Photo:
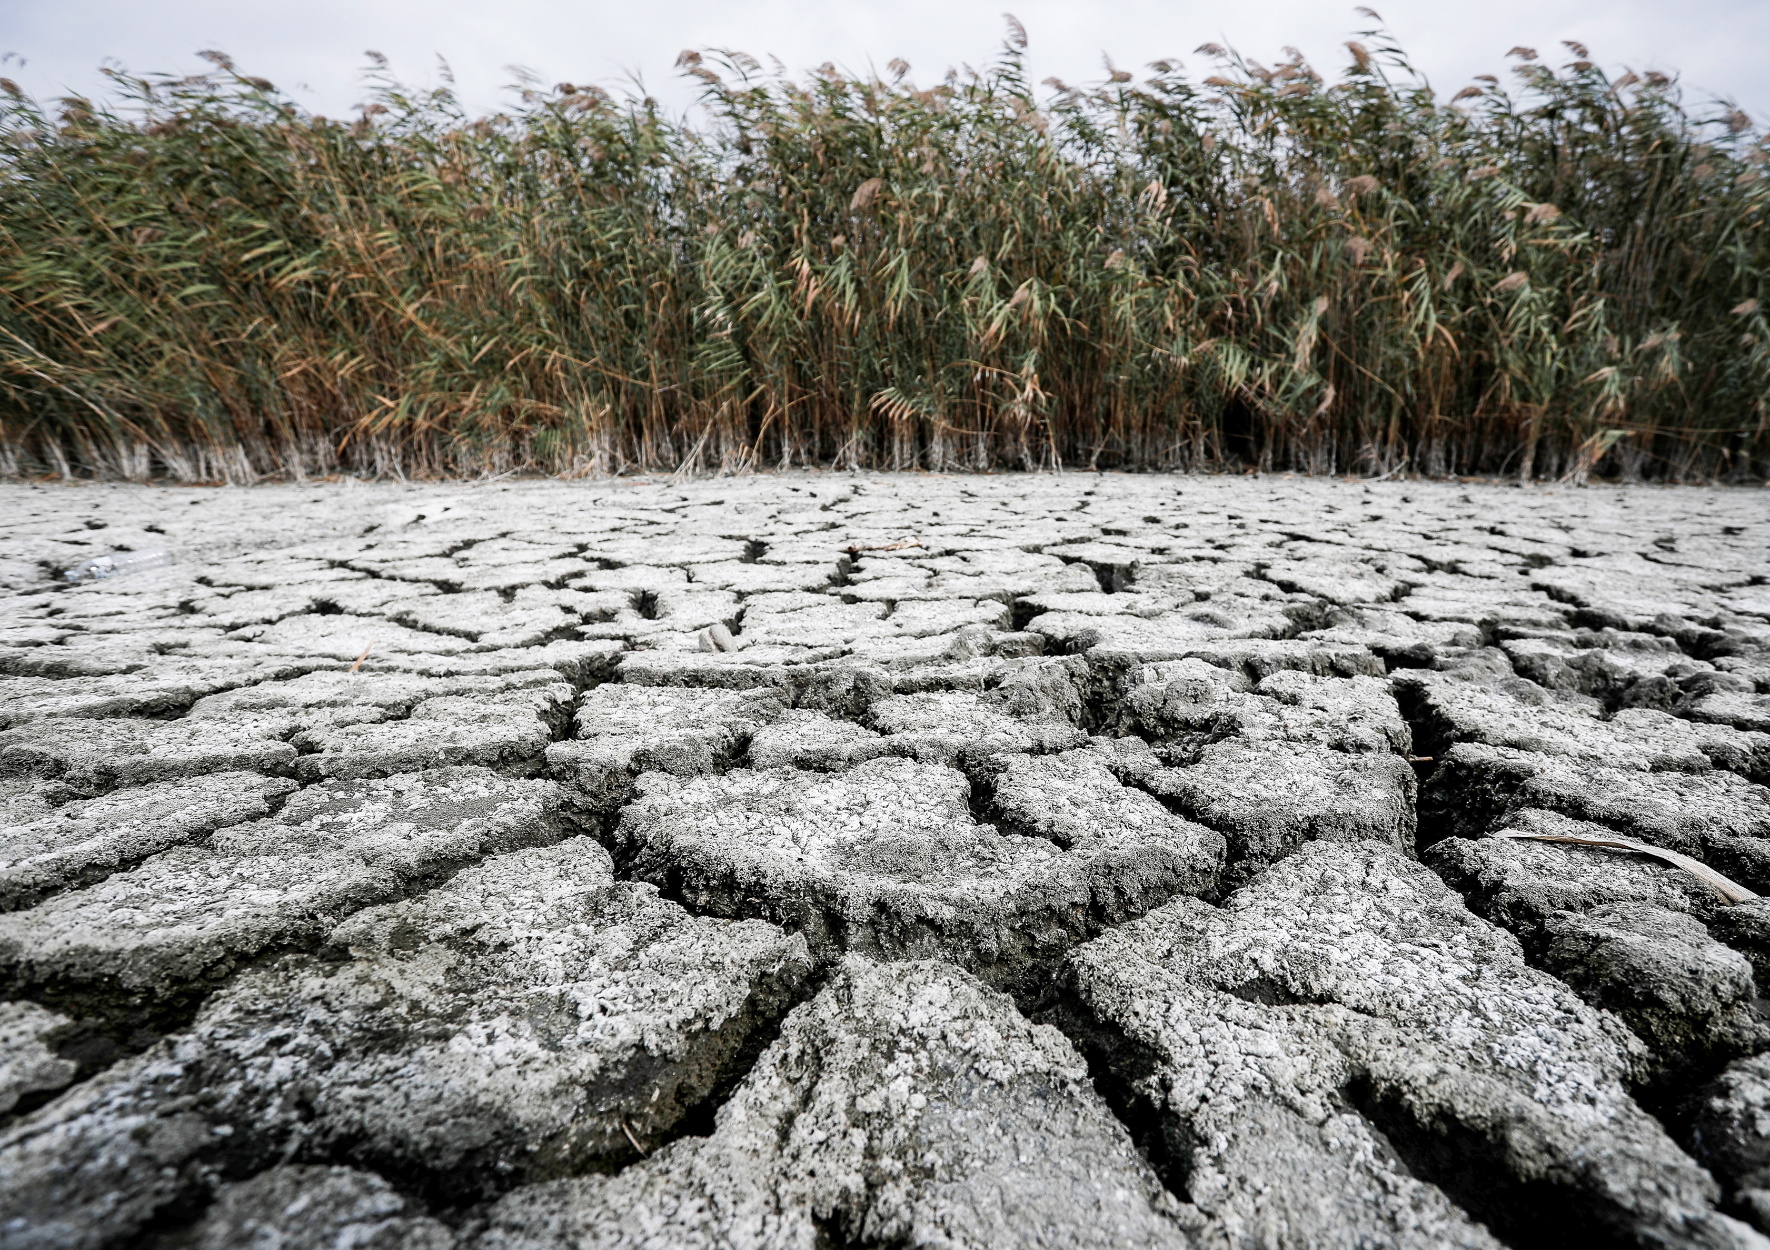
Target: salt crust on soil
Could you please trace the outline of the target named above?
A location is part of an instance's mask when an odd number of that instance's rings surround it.
[[[1495,834],[1628,838],[1682,852],[1770,895],[1770,507],[1761,491],[1083,475],[955,478],[791,474],[696,481],[200,489],[0,485],[0,1248],[564,1250],[568,1247],[1731,1247],[1770,1246],[1770,901],[1729,905],[1685,872],[1645,856]],[[51,575],[96,553],[156,546],[178,553],[173,569],[79,588]]]

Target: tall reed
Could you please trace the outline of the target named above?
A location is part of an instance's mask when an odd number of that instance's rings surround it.
[[[1694,110],[1663,75],[1608,77],[1579,45],[1558,69],[1517,48],[1514,88],[1490,78],[1443,101],[1375,31],[1333,83],[1296,56],[1272,68],[1207,45],[1216,71],[1199,81],[1164,61],[1084,88],[1026,82],[1021,32],[1016,25],[994,64],[918,88],[898,61],[887,80],[822,69],[796,81],[737,53],[683,54],[705,106],[691,122],[597,87],[523,85],[503,114],[471,118],[449,90],[412,91],[372,66],[369,104],[349,122],[311,115],[219,53],[199,78],[113,76],[122,104],[66,99],[49,108],[0,83],[0,472],[237,480],[340,472],[410,475],[867,465],[892,468],[1260,466],[1318,471],[1742,477],[1770,474],[1766,135],[1726,105]]]

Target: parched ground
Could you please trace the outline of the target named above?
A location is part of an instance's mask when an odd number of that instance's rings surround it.
[[[0,486],[0,1248],[505,1250],[581,1247],[1770,1247],[1770,1025],[1758,982],[1770,968],[1770,881],[1770,492],[1079,475],[970,477],[802,475],[690,481],[252,488]],[[102,552],[170,548],[175,567],[76,588],[55,573]],[[1681,853],[1698,871],[1592,839]]]

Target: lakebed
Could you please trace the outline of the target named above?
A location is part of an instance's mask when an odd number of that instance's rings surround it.
[[[0,1242],[0,1246],[739,1246],[1761,1245],[1770,1223],[1770,1034],[1758,978],[1769,975],[1770,497],[1763,490],[1095,474],[955,476],[810,473],[728,478],[248,487],[0,485]],[[77,585],[57,578],[95,555],[161,549],[171,566]]]

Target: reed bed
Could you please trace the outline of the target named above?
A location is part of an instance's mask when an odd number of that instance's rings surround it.
[[[1606,75],[1577,44],[1559,66],[1515,48],[1512,72],[1440,99],[1379,30],[1363,35],[1334,82],[1296,56],[1270,67],[1207,45],[1208,76],[1163,61],[1083,87],[1026,81],[1023,32],[1015,26],[995,61],[921,88],[898,61],[885,77],[768,73],[743,53],[683,54],[703,102],[687,119],[594,86],[522,84],[502,114],[472,118],[448,89],[412,91],[372,65],[360,116],[317,117],[218,53],[199,78],[113,76],[121,103],[36,102],[0,83],[0,472],[238,481],[344,473],[392,476],[750,470],[801,465],[936,470],[1097,467],[1690,479],[1770,474],[1766,135],[1725,103],[1694,107],[1665,76]]]

